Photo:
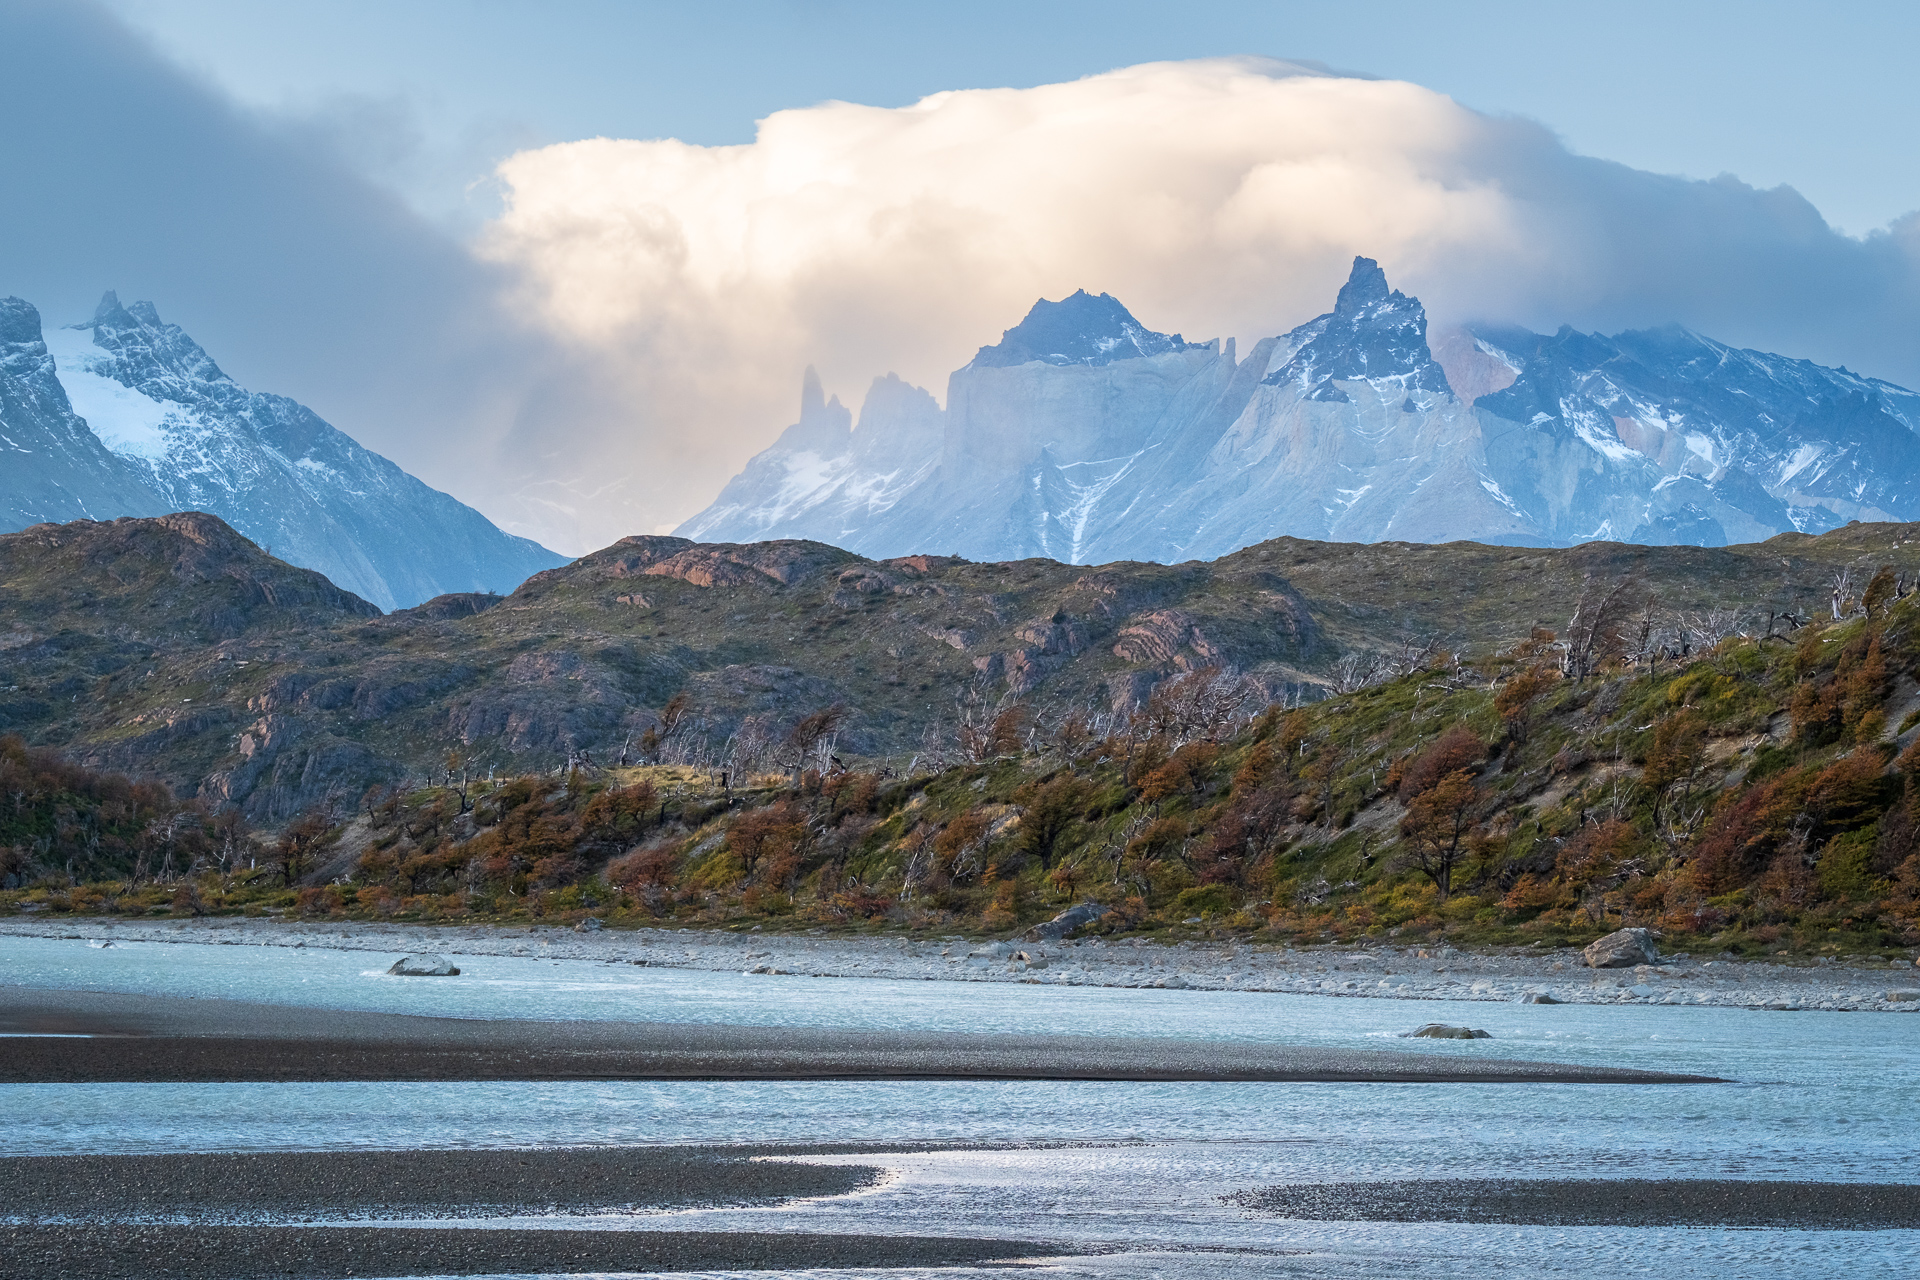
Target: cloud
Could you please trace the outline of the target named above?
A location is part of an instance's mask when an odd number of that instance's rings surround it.
[[[345,152],[352,120],[303,123],[248,114],[170,64],[101,9],[67,0],[0,2],[0,46],[9,54],[0,85],[0,175],[0,292],[34,301],[51,325],[86,319],[103,290],[154,301],[164,318],[181,324],[241,383],[301,399],[354,437],[519,532],[584,551],[579,520],[525,485],[541,460],[515,433],[546,419],[606,437],[626,421],[625,385],[600,382],[591,362],[515,312],[503,297],[508,277],[359,173]],[[393,129],[394,120],[369,118],[358,125],[363,134]]]
[[[1043,297],[1082,289],[1114,293],[1150,325],[1194,338],[1278,333],[1327,308],[1355,253],[1373,256],[1438,316],[1605,329],[1679,321],[1721,338],[1920,383],[1920,353],[1910,341],[1920,319],[1920,219],[1861,240],[1834,233],[1796,191],[1665,177],[1570,153],[1538,123],[1477,113],[1416,84],[1344,76],[1274,60],[1226,59],[1144,65],[1038,89],[949,91],[896,110],[834,102],[770,115],[747,146],[597,139],[520,152],[499,167],[507,205],[479,242],[484,257],[514,273],[523,308],[572,349],[595,352],[627,380],[635,419],[621,439],[580,439],[578,476],[606,473],[601,460],[645,455],[656,473],[645,506],[671,520],[701,507],[742,460],[792,418],[801,367],[812,362],[844,397],[890,369],[943,393],[945,376]]]

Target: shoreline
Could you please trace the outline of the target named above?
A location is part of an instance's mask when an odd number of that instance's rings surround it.
[[[1920,1012],[1920,968],[1908,959],[1792,965],[1771,961],[1677,956],[1629,969],[1588,969],[1576,950],[1469,952],[1446,947],[1303,947],[1240,943],[1152,943],[1144,940],[1092,938],[1043,943],[678,929],[607,929],[585,932],[563,927],[345,923],[228,917],[148,921],[69,916],[58,920],[0,919],[0,937],[334,949],[402,954],[419,951],[627,964],[777,977],[798,976],[1285,993],[1334,997],[1511,1002],[1545,996],[1558,1003],[1687,1005],[1789,1011]]]

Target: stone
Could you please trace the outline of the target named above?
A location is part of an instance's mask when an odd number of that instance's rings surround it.
[[[1548,992],[1530,992],[1521,996],[1518,1002],[1525,1004],[1551,1005],[1565,1003]]]
[[[1490,1033],[1485,1030],[1437,1023],[1427,1023],[1410,1032],[1402,1033],[1402,1038],[1466,1039],[1492,1038]]]
[[[1097,903],[1083,902],[1072,907],[1046,922],[1033,926],[1024,935],[1025,940],[1034,942],[1059,941],[1075,930],[1108,914],[1110,909]]]
[[[405,956],[393,964],[387,971],[389,975],[402,976],[458,976],[461,971],[442,956],[428,953]]]
[[[1893,989],[1885,992],[1885,999],[1890,1003],[1920,1001],[1920,990],[1908,989]]]
[[[603,923],[600,919],[593,917],[587,917],[577,923],[574,927],[575,932],[591,932],[598,931],[603,928]]]
[[[1585,962],[1590,968],[1628,968],[1640,965],[1651,965],[1657,962],[1658,956],[1651,931],[1644,928],[1626,928],[1605,936],[1588,945],[1581,953]]]
[[[1639,999],[1647,999],[1659,994],[1659,989],[1642,983],[1627,988],[1627,993]]]

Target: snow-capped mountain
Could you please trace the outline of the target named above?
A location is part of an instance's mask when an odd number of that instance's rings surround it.
[[[1920,517],[1920,395],[1889,383],[1778,356],[1733,349],[1678,328],[1604,336],[1477,326],[1430,337],[1420,301],[1391,288],[1376,261],[1359,257],[1332,310],[1237,357],[1233,342],[1197,344],[1146,329],[1114,298],[1077,293],[1059,304],[1045,301],[949,380],[946,408],[889,374],[870,389],[857,425],[809,371],[800,420],[729,483],[718,500],[678,531],[707,541],[810,537],[874,557],[929,552],[998,560],[1038,555],[1074,562],[1211,558],[1277,535],[1340,541],[1477,541],[1560,546],[1593,539],[1717,545],[1850,521]]]
[[[168,509],[131,466],[109,449],[73,410],[42,339],[41,319],[34,307],[18,298],[0,298],[0,533],[42,522],[61,522],[104,515],[161,515]]]
[[[108,292],[91,322],[43,331],[33,308],[15,298],[0,304],[7,362],[0,369],[0,431],[16,451],[34,451],[36,466],[57,478],[28,486],[14,459],[0,478],[0,508],[10,530],[33,522],[198,510],[214,513],[288,563],[314,569],[384,609],[406,607],[447,592],[509,590],[535,572],[566,562],[564,557],[498,529],[480,513],[431,488],[288,398],[239,387],[179,326],[165,323],[147,301],[124,307]],[[50,442],[69,439],[64,454],[47,455]]]

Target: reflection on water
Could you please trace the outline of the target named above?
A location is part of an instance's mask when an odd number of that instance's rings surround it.
[[[1632,1065],[1733,1077],[1728,1086],[1420,1085],[1035,1082],[621,1082],[0,1086],[0,1149],[11,1154],[94,1151],[561,1145],[598,1143],[983,1141],[1083,1145],[886,1155],[897,1175],[871,1191],[776,1208],[647,1214],[650,1228],[895,1232],[1044,1238],[1089,1256],[1050,1263],[1041,1275],[1198,1277],[1584,1275],[1617,1270],[1675,1277],[1886,1276],[1920,1274],[1920,1233],[1496,1227],[1437,1224],[1292,1223],[1249,1215],[1220,1203],[1229,1192],[1282,1181],[1494,1176],[1761,1178],[1912,1182],[1920,1109],[1920,1018],[1672,1007],[1457,1005],[1238,993],[776,978],[493,957],[459,957],[467,976],[447,982],[385,978],[380,954],[181,945],[89,949],[83,943],[0,938],[0,964],[13,982],[438,1014],[956,1030],[1158,1035],[1375,1048],[1401,1047],[1394,1034],[1422,1020],[1471,1021],[1496,1039],[1420,1049]],[[797,1276],[1004,1276],[991,1268],[801,1272]],[[631,1230],[634,1217],[571,1222]]]

